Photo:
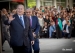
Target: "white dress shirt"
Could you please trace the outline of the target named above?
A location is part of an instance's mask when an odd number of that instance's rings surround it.
[[[66,28],[66,32],[69,33],[69,29],[68,28],[69,26],[67,24]]]

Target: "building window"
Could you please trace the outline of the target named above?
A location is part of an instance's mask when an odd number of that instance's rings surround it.
[[[59,5],[65,7],[66,7],[66,0],[57,0],[57,7]]]
[[[44,2],[44,5],[47,6],[52,6],[52,2]]]
[[[45,1],[53,1],[51,0],[42,0]]]
[[[57,0],[57,2],[65,2],[67,0]]]
[[[42,0],[44,6],[52,6],[53,4],[53,0]]]

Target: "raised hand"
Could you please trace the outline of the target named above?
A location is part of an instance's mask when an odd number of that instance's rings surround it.
[[[8,17],[10,22],[14,20],[15,18],[14,19],[12,14],[10,14],[9,17]]]

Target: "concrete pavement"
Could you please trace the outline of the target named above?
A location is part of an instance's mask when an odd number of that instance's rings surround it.
[[[46,38],[42,39],[39,39],[40,43],[40,53],[75,53],[75,41],[74,43],[75,38],[67,39],[63,38],[59,39],[52,39],[54,38],[50,39],[44,39]],[[7,42],[8,41],[6,41],[3,47],[4,47],[5,50],[6,51],[1,53],[12,53],[12,50],[9,46]]]

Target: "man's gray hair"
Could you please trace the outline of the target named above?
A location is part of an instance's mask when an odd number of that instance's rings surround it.
[[[30,10],[32,11],[34,9],[30,8],[26,8],[28,9],[25,9],[25,11]]]

